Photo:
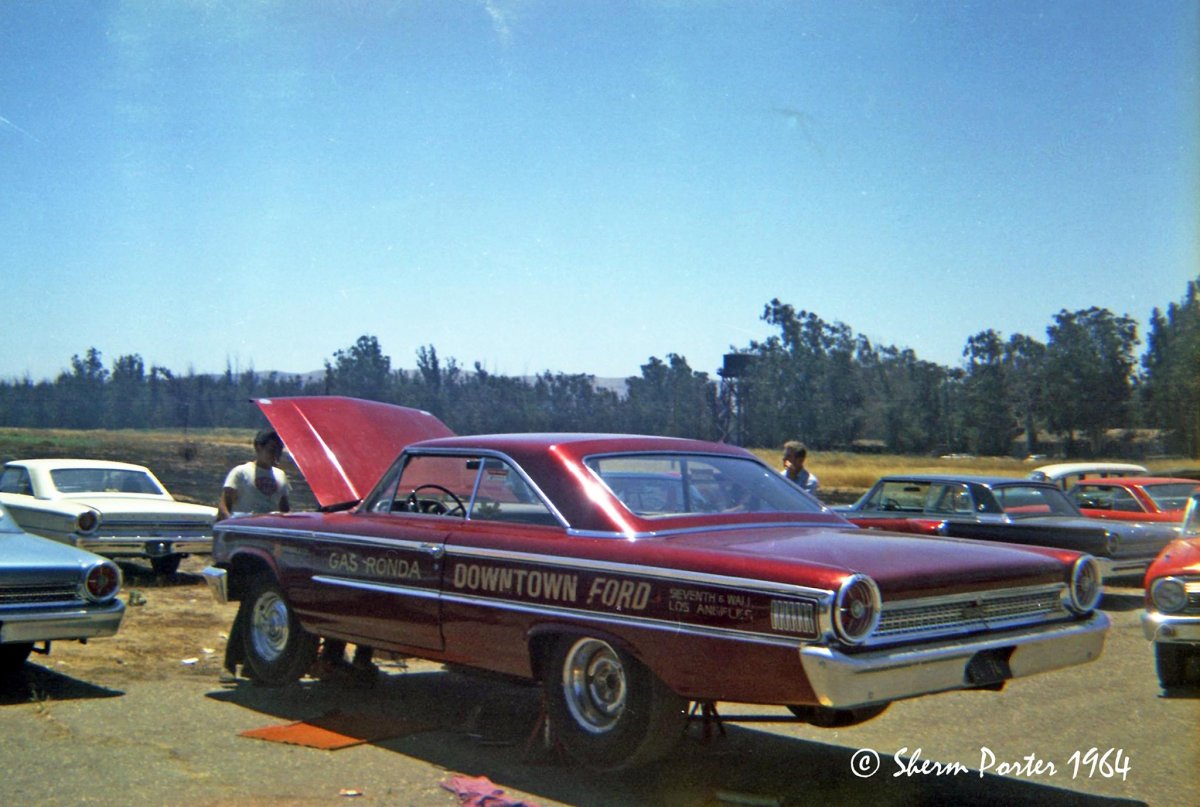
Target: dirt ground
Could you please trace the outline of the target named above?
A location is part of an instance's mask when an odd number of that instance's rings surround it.
[[[223,605],[215,601],[199,573],[207,563],[207,557],[190,557],[185,559],[178,574],[167,577],[156,576],[147,565],[132,561],[121,563],[125,583],[119,598],[126,602],[126,615],[116,636],[94,639],[85,645],[77,642],[54,642],[49,657],[34,654],[30,660],[67,675],[102,685],[115,685],[130,681],[163,680],[176,676],[217,677],[221,668],[228,632],[237,609],[236,603]]]

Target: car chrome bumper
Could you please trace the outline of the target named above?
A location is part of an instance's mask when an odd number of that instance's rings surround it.
[[[204,578],[211,592],[218,603],[224,604],[229,602],[228,579],[228,574],[226,570],[210,566],[202,570],[201,574]]]
[[[1143,632],[1147,639],[1154,642],[1175,643],[1200,643],[1200,616],[1174,615],[1163,614],[1155,612],[1147,612],[1142,615]]]
[[[125,602],[115,598],[111,603],[84,607],[83,606],[50,610],[5,613],[0,616],[0,643],[33,642],[52,640],[73,640],[109,636],[116,633],[122,621],[125,610]]]
[[[78,547],[108,557],[124,557],[153,558],[179,554],[212,554],[212,536],[198,537],[182,537],[176,538],[164,537],[114,536],[80,536],[73,543]]]
[[[990,651],[1006,652],[1012,650],[1006,661],[1012,679],[1096,660],[1102,651],[1109,623],[1107,615],[1097,611],[1084,621],[1047,625],[995,635],[942,642],[930,645],[884,649],[848,655],[830,647],[811,645],[800,649],[801,663],[821,705],[834,708],[847,708],[896,700],[944,691],[977,687],[968,680],[968,667],[978,654]]]

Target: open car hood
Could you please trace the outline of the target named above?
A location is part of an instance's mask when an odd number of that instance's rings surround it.
[[[280,436],[321,506],[325,507],[363,499],[404,447],[420,440],[454,435],[452,431],[432,414],[420,410],[377,402],[337,396],[303,396],[263,399],[255,401]]]

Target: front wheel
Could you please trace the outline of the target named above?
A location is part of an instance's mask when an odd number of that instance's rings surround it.
[[[601,639],[590,637],[564,637],[556,642],[549,653],[543,679],[552,731],[570,756],[585,766],[599,770],[613,770],[647,763],[664,755],[680,739],[687,725],[687,700],[673,692],[651,671],[631,655]]]
[[[1190,645],[1155,642],[1155,651],[1157,672],[1161,687],[1165,689],[1190,685],[1200,684],[1200,674],[1195,674],[1194,670],[1189,674],[1189,657],[1198,652]],[[1200,657],[1195,661],[1200,662]]]
[[[253,583],[248,596],[243,602],[237,618],[243,620],[241,633],[243,642],[245,663],[251,678],[267,685],[280,686],[294,682],[306,673],[316,658],[318,638],[304,630],[277,582],[272,577],[261,577]]]

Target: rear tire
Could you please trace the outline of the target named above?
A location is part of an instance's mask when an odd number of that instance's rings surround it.
[[[272,576],[264,576],[254,580],[237,617],[243,621],[241,633],[243,642],[245,667],[251,679],[270,686],[282,686],[296,681],[306,673],[315,661],[318,645],[318,637],[304,630],[279,585]]]
[[[20,671],[33,649],[33,643],[12,643],[0,645],[0,674],[8,675]]]
[[[172,575],[177,572],[181,564],[182,556],[177,554],[164,556],[154,557],[150,559],[152,570],[159,575]]]
[[[687,700],[670,690],[656,675],[630,654],[600,639],[592,637],[563,637],[555,643],[548,654],[543,680],[552,732],[571,757],[584,766],[597,770],[615,770],[645,764],[666,754],[681,739],[687,724]]]

